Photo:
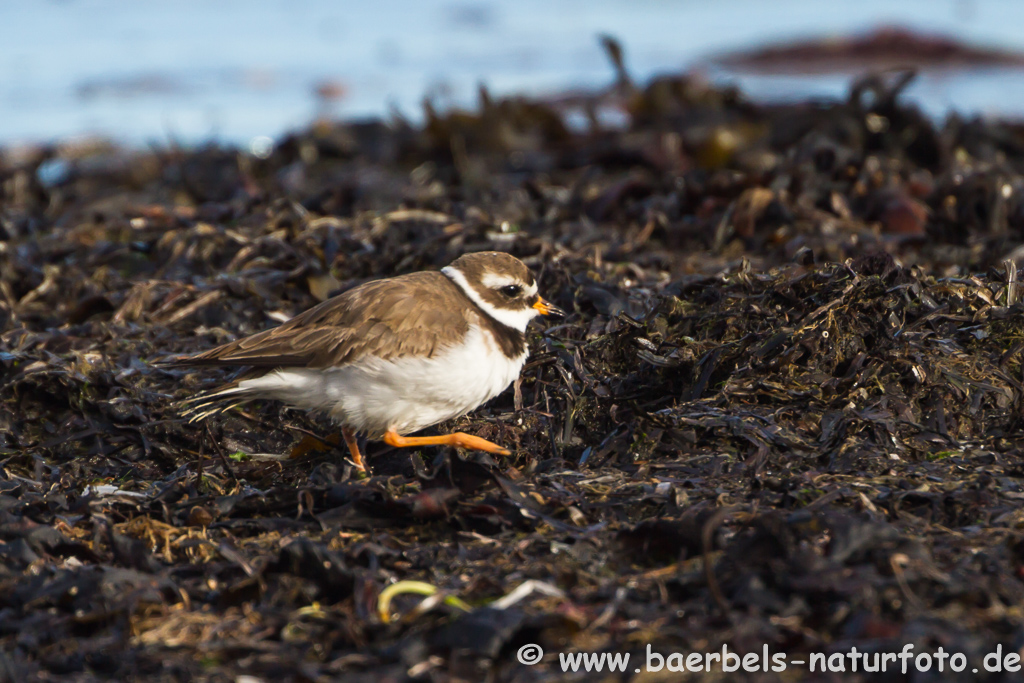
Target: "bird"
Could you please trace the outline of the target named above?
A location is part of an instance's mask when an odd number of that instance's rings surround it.
[[[193,422],[255,399],[279,400],[292,407],[326,415],[338,424],[355,468],[367,472],[357,439],[360,434],[396,447],[446,445],[504,455],[510,451],[482,438],[461,432],[431,436],[407,435],[469,412],[501,393],[519,376],[529,353],[525,334],[528,324],[538,316],[565,316],[563,311],[540,296],[534,275],[522,261],[504,252],[487,251],[464,254],[439,271],[421,271],[367,282],[327,300],[273,328],[188,356],[173,359],[173,366],[243,366],[251,369],[239,378],[212,391],[183,401]]]

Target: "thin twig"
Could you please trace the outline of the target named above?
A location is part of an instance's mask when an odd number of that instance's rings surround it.
[[[204,422],[207,433],[226,471],[227,471],[236,487],[241,486],[238,479],[230,466],[229,462],[219,443],[214,436],[208,422]]]
[[[717,511],[704,525],[702,531],[702,549],[705,578],[710,592],[716,604],[722,613],[723,617],[728,617],[729,611],[729,605],[714,574],[710,555],[712,551],[713,536],[718,527],[734,512],[735,507],[731,506]]]
[[[1012,306],[1017,302],[1018,296],[1018,281],[1017,266],[1014,260],[1010,259],[1003,262],[1004,268],[1006,272],[1006,281],[1007,285],[1006,298],[1006,304],[1008,307]]]

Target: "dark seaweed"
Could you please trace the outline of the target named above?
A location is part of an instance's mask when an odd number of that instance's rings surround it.
[[[484,91],[477,111],[434,111],[421,128],[399,120],[321,124],[283,139],[266,160],[224,147],[138,152],[98,144],[3,152],[0,161],[0,680],[230,681],[244,673],[266,680],[563,680],[555,652],[690,651],[784,652],[899,651],[906,644],[964,652],[975,665],[1000,642],[1007,652],[1024,647],[1024,459],[1021,455],[1024,329],[1017,264],[1024,256],[1024,128],[1012,123],[951,117],[939,126],[899,97],[907,78],[873,74],[855,83],[847,101],[767,106],[684,75],[637,86],[623,69],[608,92],[552,100],[494,99]],[[571,313],[565,322],[533,328],[530,360],[515,390],[448,426],[510,446],[512,457],[368,447],[372,477],[355,480],[330,422],[266,402],[191,426],[173,403],[225,379],[217,372],[168,368],[157,361],[261,330],[364,280],[443,266],[466,251],[507,249],[534,268],[545,296]],[[381,615],[381,591],[401,580],[430,583],[437,595],[400,593]],[[525,643],[540,643],[549,654],[536,668],[519,665],[514,654]],[[542,587],[509,605],[494,602],[530,580]],[[778,680],[771,672],[741,674],[752,680]]]

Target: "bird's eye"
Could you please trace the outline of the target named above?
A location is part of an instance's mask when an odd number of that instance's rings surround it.
[[[508,285],[501,287],[499,291],[504,295],[510,298],[517,297],[522,291],[522,287],[518,285]]]

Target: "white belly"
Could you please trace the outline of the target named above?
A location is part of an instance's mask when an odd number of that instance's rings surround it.
[[[461,345],[450,348],[430,358],[403,358],[386,361],[371,357],[339,368],[316,370],[300,368],[283,368],[261,377],[242,381],[238,386],[238,393],[280,400],[297,408],[325,412],[342,424],[376,439],[392,428],[401,435],[414,432],[442,421],[463,415],[502,392],[520,373],[528,352],[514,359],[507,358],[485,332],[473,325]]]

